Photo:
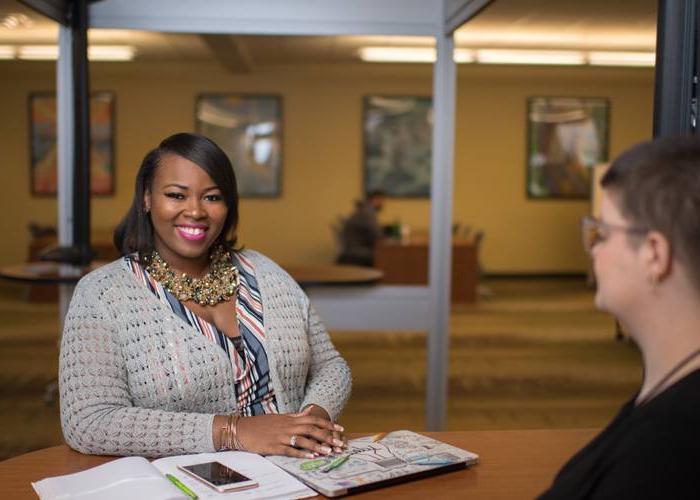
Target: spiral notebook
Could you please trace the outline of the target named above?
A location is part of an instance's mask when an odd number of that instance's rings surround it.
[[[360,438],[349,441],[347,450],[340,455],[313,459],[302,459],[280,456],[268,457],[268,459],[315,490],[329,497],[335,497],[413,480],[461,469],[477,463],[479,458],[476,454],[411,431],[401,430],[384,434]]]

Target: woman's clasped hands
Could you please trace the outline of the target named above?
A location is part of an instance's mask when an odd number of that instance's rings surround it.
[[[313,458],[341,452],[347,445],[343,433],[343,427],[320,415],[326,413],[322,409],[312,405],[297,413],[281,414],[271,414],[241,418],[238,424],[238,436],[245,450],[264,455],[282,455],[300,458]]]

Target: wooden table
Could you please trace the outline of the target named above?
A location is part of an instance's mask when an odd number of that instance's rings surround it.
[[[91,232],[91,249],[96,252],[95,258],[100,261],[109,262],[118,258],[120,254],[112,242],[113,236],[113,230],[97,229]],[[57,300],[59,295],[58,289],[56,281],[31,281],[29,289],[28,300],[31,302],[53,302]],[[28,259],[31,264],[37,263],[42,264],[39,259],[45,251],[58,245],[57,235],[47,235],[40,237],[33,237],[29,244],[28,253]]]
[[[339,286],[372,284],[381,280],[383,276],[382,271],[377,269],[351,265],[311,265],[291,264],[282,266],[295,280],[303,286]],[[89,272],[107,263],[103,261],[95,261],[86,269],[71,269],[63,270],[59,264],[48,262],[34,262],[0,267],[0,277],[15,281],[31,283],[54,284],[64,284],[75,283],[88,272]]]
[[[556,430],[472,431],[425,433],[430,436],[480,454],[480,463],[468,469],[373,491],[358,495],[364,498],[400,498],[404,499],[447,498],[489,499],[494,500],[532,498],[549,486],[554,476],[568,458],[590,440],[599,431],[591,429],[562,429]],[[110,461],[116,457],[82,455],[63,445],[29,453],[0,462],[0,489],[3,493],[2,497],[15,499],[36,498],[30,482],[48,477],[76,472]]]
[[[314,286],[342,286],[365,285],[373,284],[381,280],[383,276],[383,272],[377,269],[352,265],[335,265],[331,264],[325,265],[299,265],[290,264],[281,266],[303,287]]]
[[[65,318],[75,285],[86,274],[106,264],[104,261],[93,261],[88,267],[79,267],[49,262],[36,262],[0,267],[0,277],[8,280],[37,285],[60,285],[61,290],[59,296],[59,311],[61,322]]]
[[[32,262],[21,264],[0,267],[0,278],[4,278],[9,280],[27,283],[50,284],[75,284],[81,277],[95,269],[106,264],[104,261],[93,261],[88,268],[79,268],[51,262]]]
[[[383,284],[418,285],[428,285],[429,240],[425,237],[412,237],[405,241],[390,239],[381,239],[375,247],[374,260],[374,265],[384,273]],[[477,250],[471,241],[463,239],[452,239],[451,301],[457,303],[469,303],[476,301],[477,273]]]
[[[0,267],[0,277],[9,280],[29,284],[30,288],[28,298],[29,302],[53,302],[60,299],[58,285],[75,285],[80,278],[89,272],[105,264],[105,261],[93,261],[88,268],[81,268],[50,262],[33,261],[26,263]],[[60,307],[65,309],[67,303]],[[68,300],[71,295],[67,294]]]

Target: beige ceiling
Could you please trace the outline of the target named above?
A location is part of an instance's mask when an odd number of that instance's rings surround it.
[[[466,47],[539,48],[570,48],[620,50],[653,50],[655,45],[656,0],[496,0],[456,33],[456,45]],[[301,62],[325,63],[358,61],[358,47],[365,45],[424,46],[433,44],[430,38],[375,36],[371,37],[225,36],[203,36],[187,34],[167,34],[120,30],[90,30],[90,44],[130,44],[136,47],[138,60],[216,60],[234,70],[242,70],[264,65]],[[57,43],[57,24],[35,13],[15,0],[0,0],[0,18],[9,13],[25,13],[34,22],[31,27],[11,30],[0,26],[0,44],[46,44]]]

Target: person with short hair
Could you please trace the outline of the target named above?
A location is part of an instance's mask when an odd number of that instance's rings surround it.
[[[365,199],[356,202],[354,211],[342,224],[340,237],[341,243],[341,250],[337,260],[338,264],[348,264],[372,267],[374,263],[374,250],[378,240],[382,235],[382,229],[378,221],[377,213],[382,210],[385,196],[384,192],[380,190],[375,190],[368,193]]]
[[[165,139],[145,157],[138,172],[132,206],[116,230],[114,240],[123,257],[88,274],[77,285],[66,318],[60,353],[59,378],[62,429],[67,443],[76,450],[89,454],[158,456],[237,449],[259,453],[311,458],[338,452],[345,446],[342,427],[335,423],[348,398],[351,385],[350,370],[334,346],[307,296],[292,278],[276,264],[258,252],[235,248],[238,219],[238,192],[233,168],[225,153],[212,141],[197,134],[179,133]]]
[[[595,300],[597,307],[612,314],[619,320],[641,351],[644,370],[643,382],[639,392],[623,406],[611,423],[565,465],[541,499],[598,499],[697,498],[700,491],[700,476],[697,472],[697,458],[700,446],[700,139],[693,137],[670,137],[643,143],[628,150],[616,159],[601,180],[602,192],[600,219],[585,218],[583,228],[586,245],[592,256],[597,285]]]

